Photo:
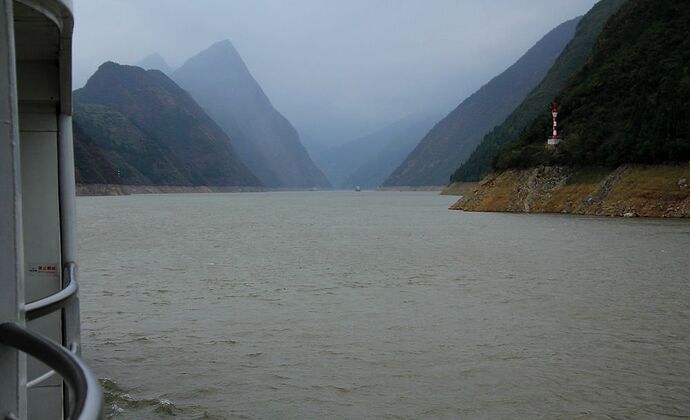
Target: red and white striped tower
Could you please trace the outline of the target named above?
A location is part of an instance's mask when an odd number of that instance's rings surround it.
[[[556,146],[560,143],[560,139],[558,137],[558,127],[557,122],[558,110],[558,106],[556,102],[553,102],[552,105],[553,130],[552,136],[547,141],[547,146]]]

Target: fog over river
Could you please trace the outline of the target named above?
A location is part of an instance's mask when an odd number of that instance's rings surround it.
[[[455,199],[430,193],[279,192],[269,193],[110,196],[78,198],[83,349],[86,362],[104,382],[110,415],[120,418],[310,418],[656,418],[690,416],[690,221],[677,220],[612,219],[551,215],[527,215],[456,212],[445,210]]]

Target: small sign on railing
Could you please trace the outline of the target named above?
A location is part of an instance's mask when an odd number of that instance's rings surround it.
[[[55,275],[57,272],[57,263],[30,263],[28,268],[28,272],[31,273],[42,274]]]

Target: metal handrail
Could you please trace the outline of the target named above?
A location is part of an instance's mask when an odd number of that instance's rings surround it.
[[[74,396],[74,407],[69,418],[83,420],[92,420],[102,418],[103,404],[103,399],[99,383],[95,377],[80,359],[65,348],[49,339],[41,335],[27,330],[14,323],[2,323],[0,327],[0,343],[13,347],[36,358],[60,374],[71,388]]]
[[[27,382],[27,389],[33,388],[39,385],[49,379],[56,374],[56,371],[51,369],[45,373]],[[69,346],[68,350],[76,356],[79,356],[78,351],[78,346],[74,343]]]
[[[28,390],[29,389],[33,388],[48,380],[56,374],[56,371],[51,369],[45,373],[27,382],[26,386]]]
[[[76,274],[76,264],[71,262],[65,265],[65,275],[68,282],[66,286],[58,292],[41,299],[36,300],[25,305],[25,315],[27,322],[46,315],[64,307],[71,299],[77,295],[78,291],[78,284]]]

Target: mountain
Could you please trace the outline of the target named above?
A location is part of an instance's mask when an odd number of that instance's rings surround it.
[[[377,188],[416,145],[419,140],[429,129],[436,120],[428,115],[411,115],[358,139],[337,146],[317,155],[319,165],[327,174],[334,187],[349,188],[359,185],[366,188]]]
[[[561,54],[540,83],[510,115],[504,122],[486,135],[480,144],[465,163],[460,166],[453,174],[451,178],[451,182],[472,181],[479,181],[492,170],[492,162],[501,147],[513,140],[537,117],[544,114],[544,110],[571,78],[586,64],[595,43],[608,19],[617,12],[625,0],[601,0],[581,19],[573,38]]]
[[[488,132],[503,121],[523,101],[526,96],[542,79],[564,48],[572,38],[580,18],[576,18],[561,24],[547,34],[522,56],[519,60],[464,101],[425,136],[419,144],[385,182],[383,186],[413,186],[446,185],[452,172],[466,160]]]
[[[328,188],[330,184],[323,173],[315,165],[300,141],[298,133],[288,120],[275,109],[259,85],[250,73],[239,54],[229,41],[223,41],[215,44],[190,59],[172,74],[173,79],[193,96],[204,109],[223,129],[232,139],[233,145],[242,159],[266,186],[285,188]]]
[[[625,2],[606,22],[586,62],[555,96],[560,108],[558,118],[560,146],[545,148],[552,126],[548,98],[544,98],[541,113],[514,139],[501,147],[493,161],[495,171],[484,178],[472,191],[461,198],[452,208],[473,211],[543,212],[632,217],[690,217],[690,63],[690,3],[671,0],[637,0]]]
[[[120,182],[117,175],[117,170],[106,157],[103,151],[96,143],[76,122],[73,126],[74,155],[75,163],[75,179],[77,184],[116,184]]]
[[[562,142],[555,151],[547,150],[543,144],[551,128],[550,114],[546,102],[539,116],[515,141],[501,151],[495,161],[497,169],[531,167],[541,165],[617,167],[624,164],[644,164],[687,163],[690,158],[690,3],[670,0],[637,0],[628,2],[607,23],[597,42],[587,63],[570,81],[555,99],[560,104],[559,121]]]
[[[76,166],[84,181],[139,185],[212,186],[260,186],[260,182],[242,162],[233,150],[229,138],[204,112],[189,95],[161,72],[107,62],[100,67],[83,88],[74,92],[74,111]],[[94,158],[100,162],[98,174],[90,161],[83,160]]]
[[[357,186],[367,189],[371,189],[379,187],[403,161],[417,145],[420,139],[438,121],[429,117],[417,117],[400,121],[377,132],[376,137],[382,149],[377,153],[370,157],[360,165],[354,171],[341,186],[345,188],[351,188]]]
[[[309,134],[306,134],[298,129],[298,131],[300,134],[301,143],[302,143],[312,159],[319,168],[323,171],[323,169],[320,164],[318,157],[328,152],[331,147],[314,137]]]
[[[172,69],[162,57],[158,53],[154,53],[149,55],[136,64],[135,65],[144,69],[149,70],[158,70],[168,75],[172,74]]]

